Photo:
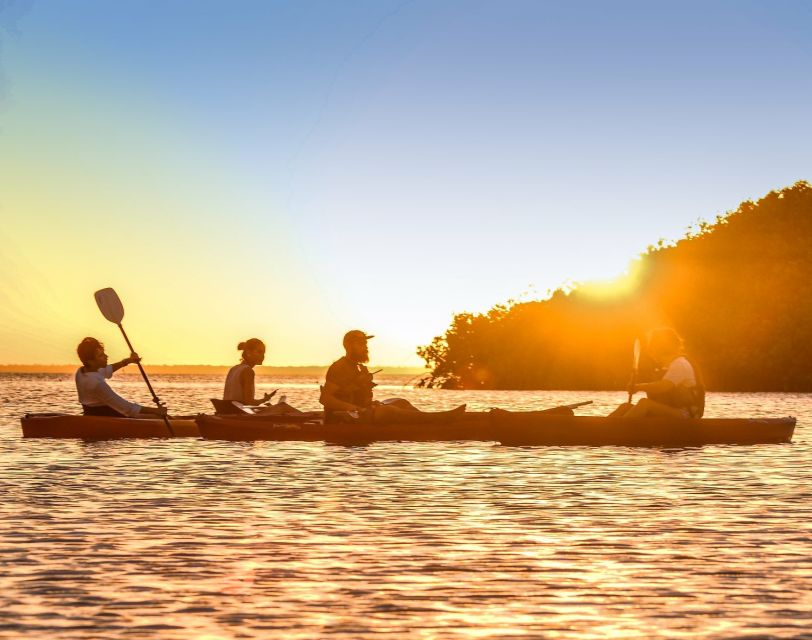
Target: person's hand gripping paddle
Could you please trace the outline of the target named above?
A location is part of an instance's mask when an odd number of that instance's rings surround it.
[[[111,288],[105,288],[95,292],[94,296],[99,309],[104,317],[109,321],[117,325],[121,332],[131,353],[135,352],[131,343],[122,325],[124,314],[124,310],[122,302],[116,292]],[[164,406],[156,394],[141,363],[136,363],[154,401],[156,405],[160,408]],[[171,437],[175,435],[166,415],[162,416]]]
[[[638,373],[641,349],[640,339],[635,339],[633,350],[632,374],[629,387],[628,402],[631,403],[633,394],[633,388],[636,383]]]

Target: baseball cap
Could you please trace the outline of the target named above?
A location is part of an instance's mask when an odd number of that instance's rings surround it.
[[[359,340],[367,340],[372,338],[375,336],[366,334],[363,331],[355,329],[357,330],[351,330],[346,333],[343,338],[343,345],[346,347],[348,343],[353,342]]]

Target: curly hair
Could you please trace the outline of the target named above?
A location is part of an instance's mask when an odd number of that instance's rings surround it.
[[[77,354],[83,365],[87,365],[90,360],[93,359],[98,349],[104,349],[104,345],[98,340],[92,337],[86,337],[81,341],[77,347]]]

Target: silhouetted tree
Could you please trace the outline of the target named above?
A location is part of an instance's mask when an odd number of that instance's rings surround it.
[[[756,202],[748,201],[712,223],[702,222],[677,243],[658,242],[634,263],[637,286],[622,297],[601,295],[594,285],[584,284],[568,292],[557,290],[546,300],[498,305],[485,314],[456,314],[445,334],[417,350],[432,371],[422,384],[447,388],[548,389],[623,389],[629,377],[632,340],[654,326],[671,325],[685,337],[689,353],[702,368],[708,387],[720,390],[761,390],[812,391],[812,227],[812,186],[803,180],[788,188],[771,192]]]

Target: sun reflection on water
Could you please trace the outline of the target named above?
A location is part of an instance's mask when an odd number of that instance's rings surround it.
[[[807,396],[766,394],[712,394],[709,415],[799,415],[799,425],[793,445],[665,450],[505,447],[482,443],[382,443],[364,447],[329,446],[318,443],[231,443],[182,440],[90,443],[20,440],[18,415],[34,406],[69,409],[75,401],[69,378],[19,378],[7,386],[10,400],[0,408],[0,564],[0,638],[160,637],[165,638],[308,638],[329,636],[428,638],[529,636],[566,638],[755,635],[788,638],[806,632],[812,619],[812,475],[806,425],[812,417],[812,403]],[[498,405],[526,409],[593,398],[584,412],[604,413],[622,393],[451,392],[401,389],[391,380],[385,387],[425,407],[447,408],[465,398],[474,409]],[[183,413],[202,409],[221,384],[218,379],[157,379],[165,397]],[[291,402],[307,408],[316,402],[311,388],[298,381],[285,390]],[[121,380],[127,393],[141,394],[138,380]]]

